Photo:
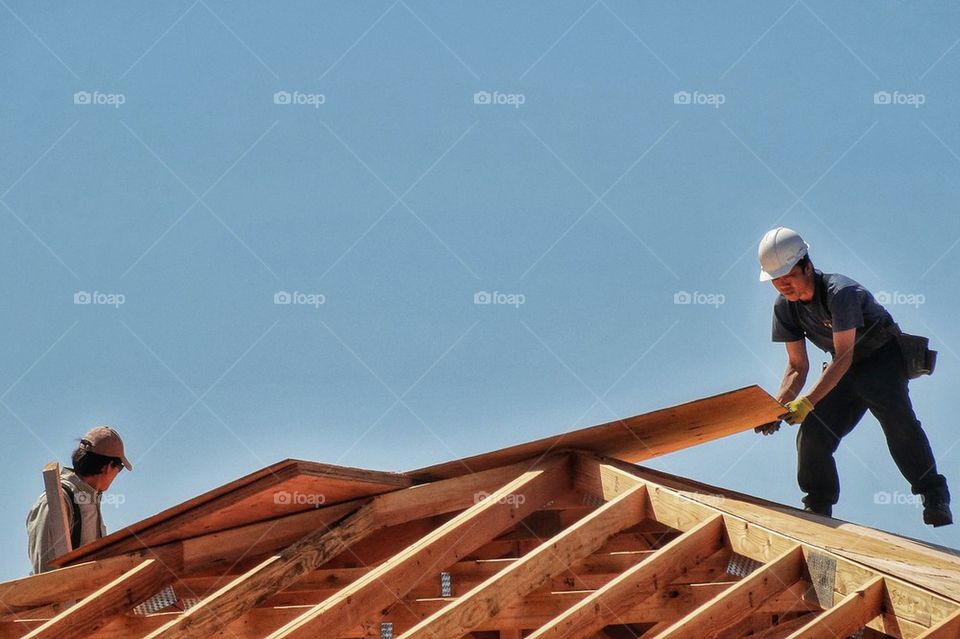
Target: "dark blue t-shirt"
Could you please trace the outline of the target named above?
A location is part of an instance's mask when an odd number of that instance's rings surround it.
[[[894,322],[887,310],[877,302],[873,295],[857,282],[841,274],[825,274],[815,269],[814,274],[814,296],[809,302],[790,302],[779,294],[774,305],[772,338],[774,342],[791,342],[807,338],[821,350],[834,354],[833,332],[857,328],[854,356],[861,356],[872,351],[890,339],[891,334],[885,329]]]

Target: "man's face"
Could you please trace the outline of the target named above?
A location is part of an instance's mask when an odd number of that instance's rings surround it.
[[[105,492],[111,485],[122,469],[122,466],[116,466],[112,464],[107,464],[101,473],[84,479],[95,489],[101,492]]]
[[[799,301],[809,301],[813,295],[813,287],[812,268],[804,270],[799,264],[793,267],[788,273],[778,278],[771,279],[771,281],[778,292],[784,296],[787,300],[792,302]]]

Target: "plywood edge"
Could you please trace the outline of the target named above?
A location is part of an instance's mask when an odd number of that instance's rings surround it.
[[[410,471],[406,473],[420,483],[450,477],[537,457],[549,451],[568,449],[585,450],[630,461],[638,461],[721,437],[750,429],[773,420],[784,411],[782,406],[757,384],[680,404],[545,438]],[[659,441],[656,450],[644,451],[637,432],[650,424],[669,424],[676,434],[674,445],[663,445],[663,431],[658,431]],[[702,417],[712,412],[709,407],[722,405],[727,409],[722,419],[709,422]],[[685,433],[683,427],[692,421],[705,426],[695,436]],[[622,442],[618,448],[616,441]]]

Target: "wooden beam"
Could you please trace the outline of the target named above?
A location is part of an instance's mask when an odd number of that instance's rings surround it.
[[[55,570],[31,576],[0,583],[0,611],[16,613],[85,596],[140,564],[144,559],[140,557],[122,556]]]
[[[43,471],[43,478],[48,510],[47,521],[45,525],[50,527],[54,533],[53,559],[63,556],[72,550],[71,532],[65,499],[60,477],[60,464],[55,461],[45,465]]]
[[[801,579],[804,560],[802,549],[797,545],[773,561],[761,567],[702,606],[698,608],[660,634],[656,635],[657,639],[680,639],[713,638],[721,635],[727,629],[753,613],[764,602],[788,588]]]
[[[883,577],[875,577],[858,589],[847,596],[831,608],[820,614],[800,629],[789,635],[789,639],[834,639],[851,635],[876,617],[881,614],[885,588]]]
[[[357,624],[367,615],[400,598],[424,577],[424,565],[429,570],[447,567],[519,522],[554,497],[571,488],[571,459],[565,455],[550,458],[488,496],[418,542],[393,557],[305,614],[271,634],[269,639],[334,636]]]
[[[411,639],[423,637],[442,638],[457,638],[497,615],[507,602],[526,596],[557,575],[568,571],[571,565],[596,551],[615,533],[634,524],[643,518],[647,489],[640,483],[552,538],[544,542],[536,549],[477,586],[451,604],[401,635],[398,639]]]
[[[642,562],[624,572],[613,580],[531,634],[528,639],[563,638],[576,639],[589,637],[607,625],[618,623],[621,617],[635,602],[650,597],[663,585],[668,584],[675,577],[717,551],[724,543],[722,516],[713,516],[671,542]]]
[[[790,634],[807,624],[813,618],[820,612],[805,613],[796,618],[788,620],[782,621],[776,625],[772,625],[767,629],[750,637],[750,639],[784,639]]]
[[[369,503],[330,528],[325,527],[308,534],[278,554],[272,556],[212,594],[182,615],[150,634],[148,639],[179,637],[206,637],[294,583],[303,575],[320,567],[326,562],[378,530],[435,514],[457,510],[477,501],[477,493],[493,491],[509,482],[528,469],[527,465],[515,465],[388,493],[373,498]]]
[[[918,639],[957,639],[960,635],[960,607],[957,612],[943,620],[918,637]]]
[[[51,619],[38,628],[26,635],[25,639],[72,639],[78,637],[86,637],[105,625],[113,618],[130,609],[154,593],[162,587],[161,579],[167,572],[157,560],[148,559],[80,601],[74,606]]]

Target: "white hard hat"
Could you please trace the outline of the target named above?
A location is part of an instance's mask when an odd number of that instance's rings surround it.
[[[758,255],[761,266],[760,281],[768,281],[786,275],[800,259],[807,255],[809,247],[798,233],[786,227],[778,227],[767,232],[760,241]]]

